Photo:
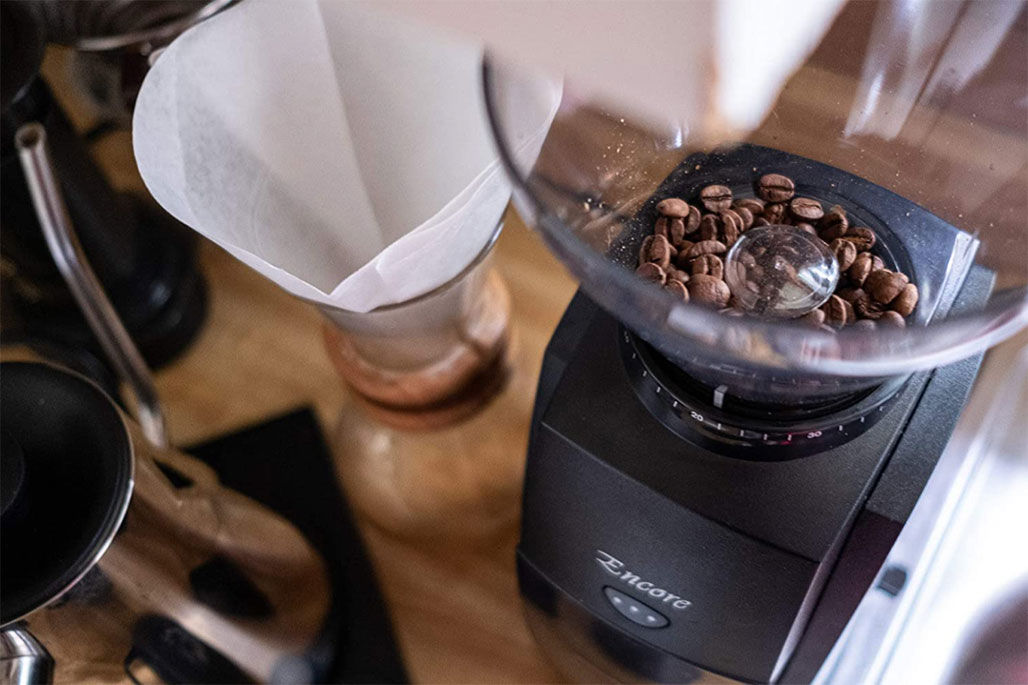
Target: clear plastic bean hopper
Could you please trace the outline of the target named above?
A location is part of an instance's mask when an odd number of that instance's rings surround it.
[[[655,83],[640,64],[615,92],[579,65],[565,74],[562,101],[538,160],[519,165],[507,112],[535,98],[541,73],[494,49],[484,65],[483,80],[493,131],[513,180],[518,209],[582,284],[546,351],[527,465],[519,575],[533,627],[556,662],[577,674],[691,683],[702,672],[749,681],[805,682],[813,678],[854,610],[844,595],[858,598],[870,586],[936,465],[973,384],[982,353],[1028,323],[1028,33],[1024,3],[837,3],[811,25],[809,2],[785,17],[781,5],[721,2],[701,12],[687,3],[694,22],[686,33],[712,47],[671,71],[662,61],[689,51],[661,49],[666,31],[654,29],[652,63],[679,76]],[[617,66],[617,45],[602,58]]]

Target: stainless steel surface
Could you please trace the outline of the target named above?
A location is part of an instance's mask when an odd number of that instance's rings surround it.
[[[38,685],[53,682],[53,659],[47,650],[27,631],[17,628],[0,631],[0,683],[7,685]]]
[[[57,266],[96,337],[121,378],[133,392],[137,403],[136,412],[145,437],[154,446],[168,446],[168,440],[166,424],[150,371],[96,278],[77,238],[60,191],[46,145],[46,132],[41,124],[33,122],[22,126],[16,133],[16,143],[20,160],[46,242]]]
[[[1023,544],[1024,524],[1028,517],[1028,444],[1024,419],[1028,412],[1028,335],[1022,334],[990,352],[965,411],[930,480],[882,569],[901,568],[908,574],[902,589],[895,597],[878,588],[878,579],[869,589],[817,677],[815,683],[870,683],[953,682],[963,654],[975,647],[976,639],[991,619],[1028,596],[1028,546]],[[1020,681],[1028,681],[1028,654],[1022,654]],[[1020,616],[1022,626],[1028,622],[1028,616]]]
[[[283,661],[302,660],[321,629],[329,606],[329,588],[322,560],[299,531],[279,515],[235,491],[222,487],[213,468],[173,449],[149,445],[134,422],[125,418],[109,398],[98,391],[103,403],[91,408],[97,412],[114,412],[124,428],[124,440],[130,447],[131,479],[106,538],[90,550],[90,559],[73,581],[21,616],[14,617],[7,625],[17,629],[22,621],[53,658],[55,683],[125,682],[125,659],[137,642],[136,630],[147,617],[158,616],[176,622],[184,632],[225,656],[250,678],[267,683]],[[239,609],[232,600],[238,584],[249,585],[262,599],[263,607]],[[168,659],[185,659],[185,652],[195,655],[197,645],[173,641],[160,647]],[[200,584],[197,574],[212,562],[233,569],[227,577]],[[59,370],[54,383],[90,383],[79,375]],[[166,474],[177,474],[175,486]],[[144,654],[135,660],[148,664]]]

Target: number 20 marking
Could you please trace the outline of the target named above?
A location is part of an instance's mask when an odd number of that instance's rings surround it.
[[[703,416],[695,411],[690,411],[690,415],[694,420],[702,422],[703,420]]]

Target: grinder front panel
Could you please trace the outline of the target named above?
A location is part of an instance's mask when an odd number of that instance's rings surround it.
[[[590,456],[544,425],[537,437],[533,466],[527,477],[522,552],[551,582],[597,617],[655,647],[719,673],[747,680],[770,680],[817,571],[819,564],[763,543],[691,512]]]

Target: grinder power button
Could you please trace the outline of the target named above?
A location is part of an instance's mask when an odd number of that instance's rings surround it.
[[[614,588],[607,586],[603,591],[611,605],[622,615],[636,624],[649,628],[661,628],[669,625],[669,620],[663,615],[647,605],[624,593]]]

